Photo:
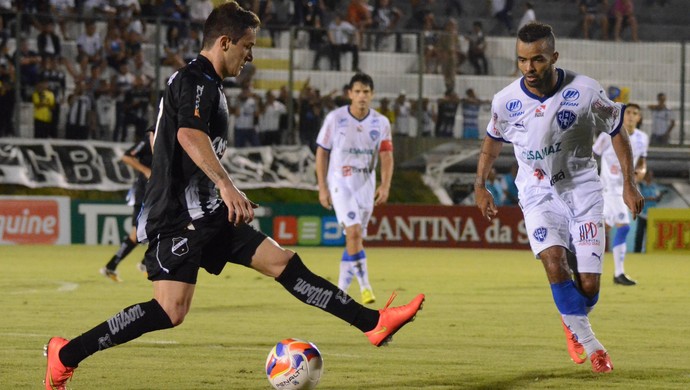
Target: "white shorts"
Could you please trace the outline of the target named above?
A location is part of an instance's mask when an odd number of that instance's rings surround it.
[[[362,228],[362,233],[365,237],[367,233],[367,226],[373,211],[374,205],[374,193],[366,188],[361,188],[356,191],[351,190],[348,186],[342,185],[334,185],[330,184],[329,188],[333,207],[339,224],[345,228],[354,225],[360,224]]]
[[[600,192],[593,192],[588,194],[564,194],[562,198],[554,193],[535,194],[529,197],[529,204],[522,206],[531,248],[537,259],[542,251],[553,246],[562,246],[576,255],[578,267],[578,272],[602,274],[603,258],[605,247],[605,230],[603,224],[603,200]]]
[[[622,225],[626,225],[630,224],[630,219],[627,206],[625,204],[621,195],[609,193],[604,193],[604,215],[605,221],[608,226]]]

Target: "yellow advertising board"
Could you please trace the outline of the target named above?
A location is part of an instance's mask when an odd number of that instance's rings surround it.
[[[646,252],[661,251],[686,251],[690,252],[690,209],[674,209],[652,208],[648,211],[647,237]]]

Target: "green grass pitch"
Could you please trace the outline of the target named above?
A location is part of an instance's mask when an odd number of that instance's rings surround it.
[[[355,328],[315,308],[301,304],[274,281],[244,267],[229,265],[219,278],[201,272],[191,311],[179,328],[147,334],[133,342],[98,353],[81,363],[68,387],[74,389],[270,389],[263,370],[266,356],[275,341],[292,336],[314,342],[323,354],[326,367],[318,389],[690,389],[690,258],[687,254],[627,255],[626,271],[640,282],[636,287],[613,286],[611,254],[606,254],[600,302],[590,316],[596,335],[609,350],[615,368],[612,374],[593,375],[589,362],[579,366],[570,361],[560,323],[541,264],[526,251],[371,248],[367,250],[371,278],[378,300],[372,307],[381,308],[393,290],[398,292],[397,304],[405,303],[420,291],[428,295],[424,308],[415,321],[401,330],[388,347],[376,348]],[[124,283],[115,284],[97,273],[117,248],[113,247],[83,246],[0,246],[0,384],[3,389],[40,389],[46,364],[41,349],[50,336],[75,337],[129,305],[151,299],[153,287],[134,267],[144,252],[139,247],[119,266]],[[332,281],[337,280],[338,262],[343,248],[298,248],[308,267]],[[353,285],[354,298],[360,297]]]

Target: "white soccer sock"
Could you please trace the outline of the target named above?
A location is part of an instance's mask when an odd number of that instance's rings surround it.
[[[589,356],[598,350],[606,350],[603,346],[596,338],[593,332],[589,321],[587,315],[562,315],[563,321],[570,329],[577,339],[583,346],[588,356]]]
[[[352,261],[341,261],[340,266],[340,270],[338,282],[338,288],[346,293],[353,280],[353,271],[352,267],[353,263]]]
[[[613,247],[612,252],[614,260],[614,265],[615,269],[614,276],[618,276],[624,273],[624,262],[627,249],[625,242]]]
[[[367,261],[366,257],[359,260],[353,262],[353,267],[352,271],[357,278],[360,286],[360,290],[371,289],[371,287],[368,276]]]

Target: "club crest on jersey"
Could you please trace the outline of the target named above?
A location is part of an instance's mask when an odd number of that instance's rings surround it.
[[[189,252],[189,248],[187,244],[188,240],[187,238],[180,237],[176,237],[172,239],[172,245],[171,252],[177,256],[182,256]]]
[[[354,211],[351,211],[347,213],[348,218],[350,219],[354,219],[356,215]]]
[[[371,130],[369,134],[372,141],[376,141],[380,136],[380,132],[377,130]]]
[[[559,126],[562,130],[566,130],[570,128],[574,123],[577,117],[577,116],[573,111],[567,110],[562,110],[557,113],[557,121]]]
[[[540,228],[535,229],[533,233],[534,238],[539,242],[544,242],[548,234],[548,232],[547,228],[543,227],[538,227]]]

